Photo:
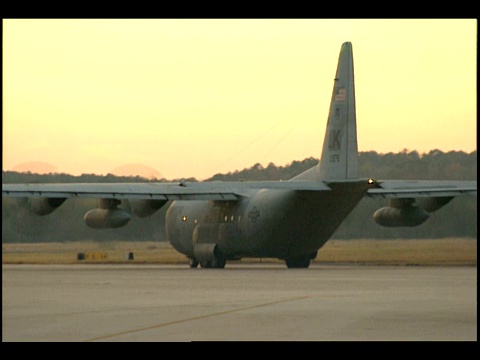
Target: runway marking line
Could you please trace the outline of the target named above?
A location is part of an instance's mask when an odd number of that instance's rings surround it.
[[[186,322],[204,319],[211,317],[223,315],[241,311],[253,309],[277,304],[301,300],[313,297],[311,296],[303,296],[299,297],[271,302],[235,309],[194,317],[175,321],[160,324],[121,332],[97,337],[85,340],[83,342],[91,342],[115,337],[130,334],[137,332],[146,331]]]

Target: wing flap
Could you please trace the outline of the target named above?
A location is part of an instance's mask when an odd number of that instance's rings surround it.
[[[476,196],[477,192],[477,181],[452,181],[406,180],[385,180],[383,181],[377,181],[379,187],[367,190],[367,196],[373,197],[402,198],[440,197],[447,197],[467,195]]]

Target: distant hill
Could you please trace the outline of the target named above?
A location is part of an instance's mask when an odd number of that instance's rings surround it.
[[[135,176],[139,176],[149,180],[157,179],[159,180],[165,178],[160,172],[153,168],[149,166],[141,164],[125,164],[127,165],[120,166],[112,170],[111,174],[118,176],[128,176],[126,177]]]
[[[53,174],[58,172],[58,168],[55,166],[51,164],[43,162],[35,161],[33,162],[28,162],[22,163],[13,167],[11,171],[13,171],[21,173],[27,173],[27,172],[39,174]]]

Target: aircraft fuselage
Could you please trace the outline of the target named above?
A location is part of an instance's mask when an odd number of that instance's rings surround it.
[[[263,189],[247,195],[236,201],[174,201],[166,213],[166,231],[168,240],[175,249],[189,257],[194,257],[195,247],[200,244],[216,244],[224,259],[238,259],[244,257],[269,257],[283,259],[306,257],[314,258],[318,249],[322,247],[345,218],[363,197],[369,186],[364,180],[357,182],[330,184],[332,191],[320,192]]]

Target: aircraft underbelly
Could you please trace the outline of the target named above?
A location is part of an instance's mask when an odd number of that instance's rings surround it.
[[[274,256],[280,258],[286,258],[297,255],[308,254],[313,254],[324,245],[333,234],[343,221],[363,197],[363,192],[357,195],[343,196],[335,192],[313,192],[311,193],[300,193],[296,196],[294,205],[289,209],[284,222],[280,224],[268,243],[265,244],[265,250],[275,254]]]

